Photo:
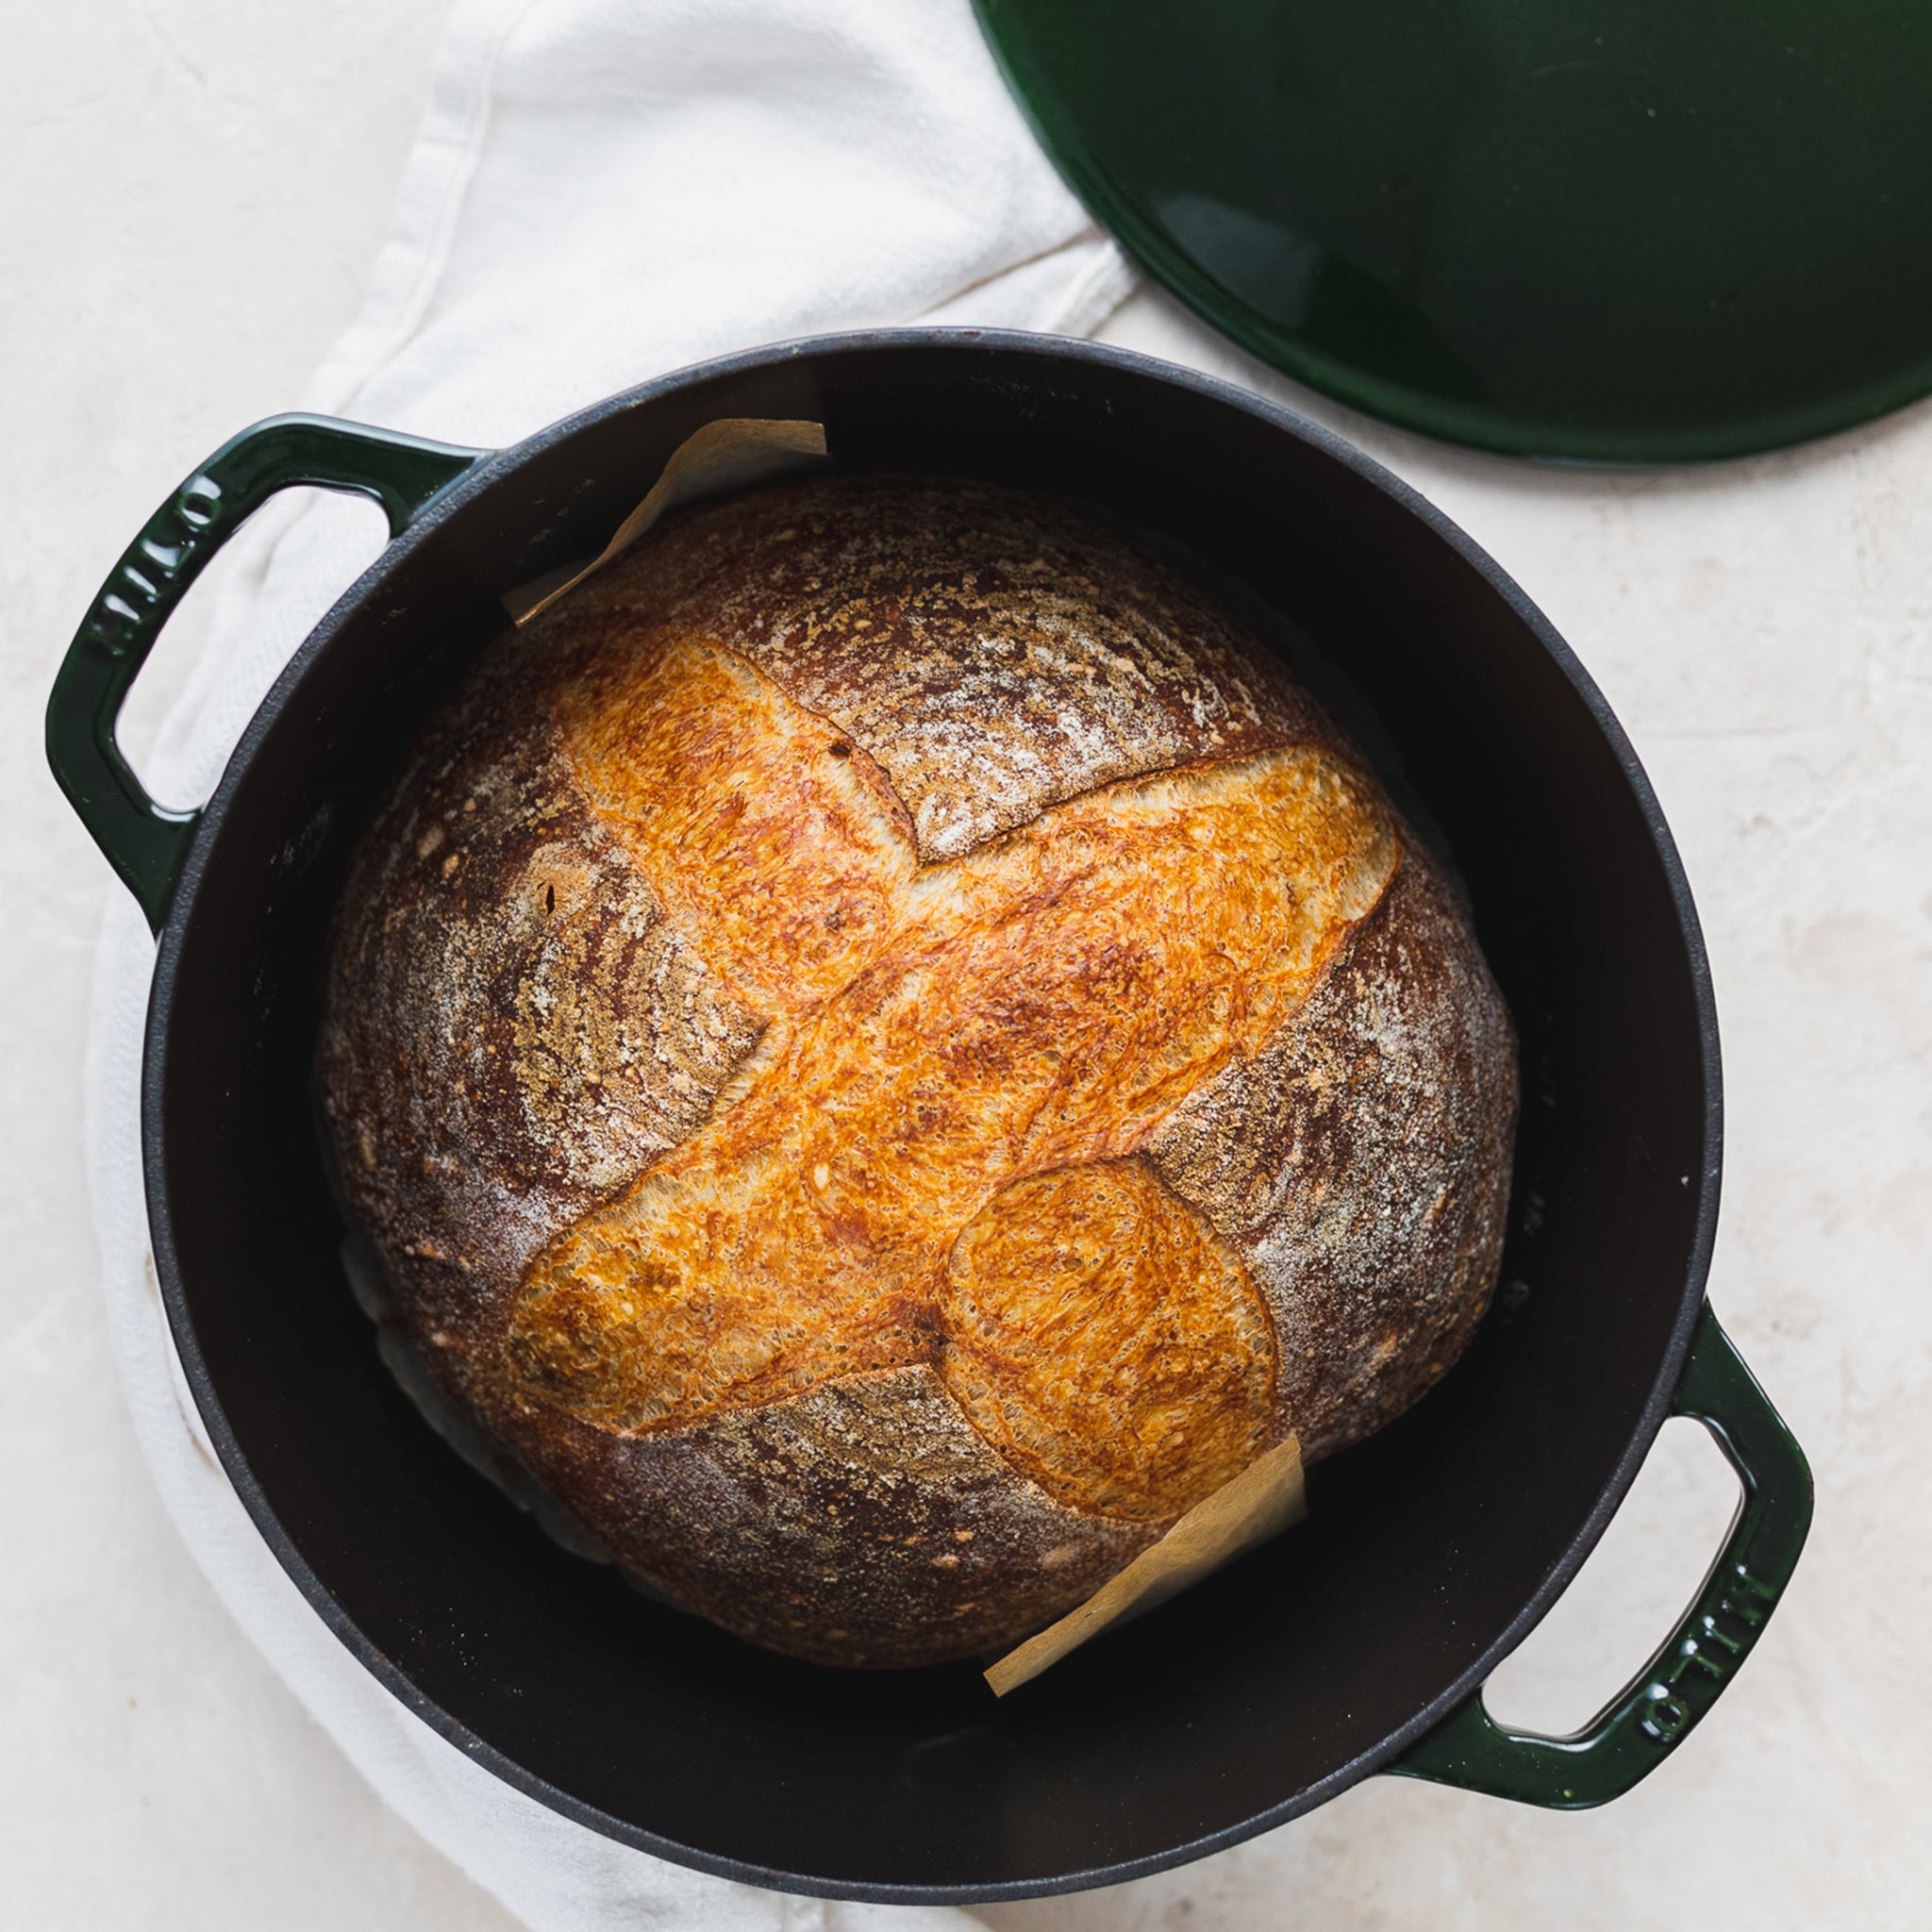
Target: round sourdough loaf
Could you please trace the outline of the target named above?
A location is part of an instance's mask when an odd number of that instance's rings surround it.
[[[395,1311],[440,1385],[624,1563],[670,1597],[760,1644],[827,1664],[911,1665],[986,1651],[1060,1615],[1290,1430],[1310,1459],[1361,1437],[1416,1400],[1459,1353],[1490,1297],[1503,1234],[1517,1091],[1513,1031],[1458,900],[1333,724],[1208,595],[1118,533],[1033,496],[951,481],[855,476],[771,488],[678,517],[489,655],[423,742],[352,868],[334,935],[319,1071],[347,1198],[385,1260]]]

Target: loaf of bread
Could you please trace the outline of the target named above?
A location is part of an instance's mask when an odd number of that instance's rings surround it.
[[[776,486],[683,514],[490,653],[422,743],[354,863],[333,937],[319,1075],[346,1195],[384,1261],[396,1311],[439,1386],[619,1559],[660,1592],[759,1644],[829,1665],[918,1665],[1005,1645],[1065,1611],[1291,1430],[1310,1460],[1366,1435],[1417,1399],[1457,1357],[1490,1298],[1503,1234],[1517,1092],[1513,1030],[1459,900],[1334,724],[1209,593],[1117,532],[1030,495],[947,480],[851,476]]]

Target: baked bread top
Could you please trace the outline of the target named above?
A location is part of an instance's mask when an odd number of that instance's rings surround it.
[[[828,1663],[916,1663],[1002,1644],[1060,1613],[1291,1428],[1310,1459],[1378,1427],[1447,1368],[1487,1303],[1501,1244],[1516,1095],[1513,1035],[1461,908],[1346,741],[1210,596],[1118,533],[1035,497],[955,481],[852,476],[775,487],[682,515],[497,647],[427,736],[358,856],[338,918],[319,1064],[347,1191],[388,1265],[398,1310],[438,1380],[620,1557],[665,1592],[758,1641]]]

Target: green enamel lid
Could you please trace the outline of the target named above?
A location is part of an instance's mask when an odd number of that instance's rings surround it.
[[[988,38],[1043,144],[1092,212],[1152,274],[1237,342],[1294,377],[1360,408],[1433,436],[1514,455],[1643,464],[1736,456],[1837,431],[1932,391],[1932,7],[1924,0],[975,0]]]

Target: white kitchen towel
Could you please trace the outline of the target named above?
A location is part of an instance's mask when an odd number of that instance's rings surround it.
[[[456,0],[389,238],[361,313],[318,373],[303,406],[462,443],[502,445],[611,391],[712,354],[840,327],[940,322],[1087,333],[1127,293],[1131,272],[1054,175],[1007,96],[963,0]],[[237,1621],[375,1789],[423,1834],[541,1932],[638,1927],[960,1931],[979,1923],[964,1911],[842,1905],[783,1897],[673,1867],[577,1827],[501,1783],[394,1702],[327,1632],[258,1536],[202,1435],[156,1293],[142,1196],[138,1111],[142,1023],[154,949],[131,898],[115,895],[97,956],[87,1066],[89,1174],[114,1346],[144,1453],[175,1522]],[[283,498],[242,532],[209,642],[143,767],[158,794],[184,803],[208,794],[272,679],[378,541],[367,506]]]

